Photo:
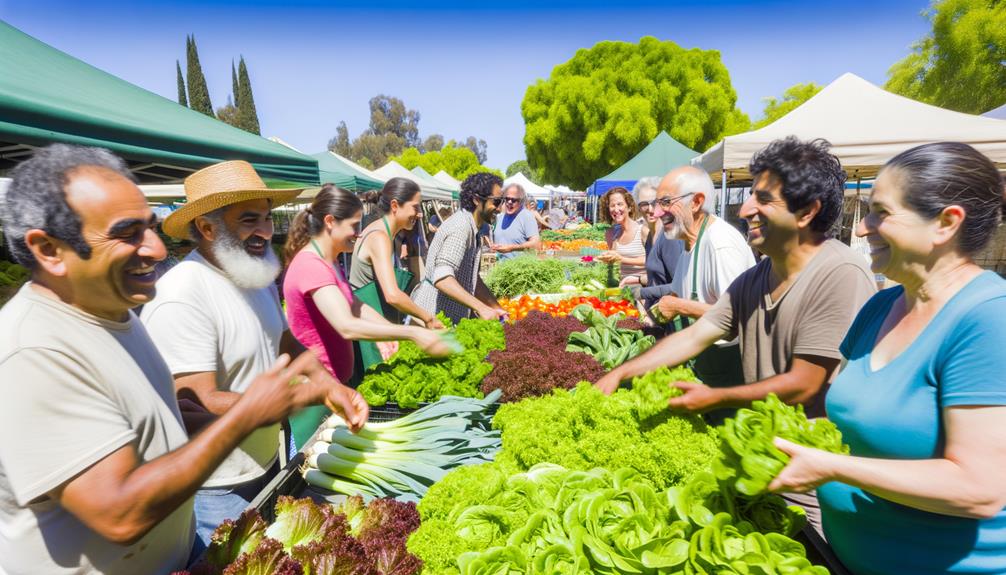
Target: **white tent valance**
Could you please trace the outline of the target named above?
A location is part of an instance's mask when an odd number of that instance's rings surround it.
[[[823,138],[832,144],[832,153],[836,155],[851,178],[874,177],[882,165],[900,152],[922,144],[943,141],[955,141],[970,144],[986,155],[1002,168],[1006,166],[1006,121],[951,111],[890,93],[851,73],[846,73],[796,109],[764,128],[728,137],[691,162],[709,173],[718,182],[726,170],[728,182],[750,180],[748,165],[753,155],[774,140],[793,135],[805,140]]]

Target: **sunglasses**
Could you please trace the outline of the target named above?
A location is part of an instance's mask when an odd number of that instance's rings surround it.
[[[495,207],[499,207],[503,203],[504,199],[503,197],[489,197],[477,196],[483,201],[491,201]]]
[[[508,198],[504,198],[504,202],[509,205],[515,204],[519,204],[521,199],[517,198],[507,197]]]

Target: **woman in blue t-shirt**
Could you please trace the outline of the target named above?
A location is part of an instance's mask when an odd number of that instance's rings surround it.
[[[879,292],[861,310],[840,347],[848,362],[827,393],[827,412],[851,448],[851,456],[834,455],[776,439],[776,445],[792,457],[789,464],[769,487],[777,491],[817,489],[825,533],[836,554],[856,574],[1006,573],[1006,280],[977,266],[972,258],[989,243],[999,223],[1003,200],[1003,180],[993,164],[972,147],[957,143],[936,143],[913,148],[890,160],[880,172],[870,198],[870,211],[856,232],[869,240],[873,270],[899,282],[900,286]]]

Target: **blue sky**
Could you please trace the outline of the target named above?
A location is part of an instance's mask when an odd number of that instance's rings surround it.
[[[850,71],[881,85],[891,64],[905,56],[930,27],[920,13],[929,5],[925,0],[783,2],[698,1],[578,2],[545,0],[534,2],[414,2],[398,0],[368,2],[189,0],[175,2],[109,1],[0,0],[0,19],[67,53],[165,97],[176,99],[175,59],[185,64],[185,35],[194,32],[214,107],[224,104],[230,91],[230,61],[243,54],[249,67],[263,135],[278,136],[309,154],[324,149],[340,120],[345,120],[353,137],[368,126],[368,99],[380,93],[396,96],[421,113],[420,134],[440,133],[449,139],[475,135],[488,141],[488,165],[502,169],[524,155],[520,104],[527,87],[582,49],[604,40],[636,41],[647,34],[685,46],[719,50],[739,96],[738,105],[754,119],[761,115],[763,97],[776,96],[795,83],[813,81],[823,85]]]

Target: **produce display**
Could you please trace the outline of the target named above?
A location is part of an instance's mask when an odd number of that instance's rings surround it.
[[[604,367],[609,370],[641,354],[654,345],[656,338],[637,329],[625,329],[617,327],[618,315],[610,317],[588,305],[579,305],[572,311],[572,315],[584,323],[587,327],[586,331],[570,333],[568,340],[567,351],[586,353],[592,356]]]
[[[606,241],[600,241],[585,239],[567,239],[565,240],[558,240],[542,242],[542,248],[546,250],[550,250],[574,252],[580,252],[581,249],[606,250],[608,249]]]
[[[605,235],[610,226],[605,224],[599,224],[592,226],[584,226],[574,230],[565,229],[559,230],[542,230],[540,237],[543,242],[570,240],[584,240],[601,242],[605,242]]]
[[[577,290],[594,291],[591,281],[598,282],[602,289],[613,281],[616,286],[618,282],[616,270],[606,264],[591,263],[587,264],[577,261],[568,261],[551,258],[539,258],[533,255],[523,255],[498,262],[485,276],[485,283],[498,298],[512,298],[527,294],[558,293],[564,285],[572,286]]]
[[[505,342],[503,328],[498,321],[475,319],[462,319],[453,330],[453,335],[465,351],[443,358],[432,358],[410,341],[401,342],[398,351],[385,362],[372,367],[366,373],[358,390],[370,405],[377,406],[393,401],[406,408],[418,407],[419,402],[432,402],[443,396],[483,397],[480,387],[484,378],[494,369],[485,360],[490,351],[505,349]],[[452,326],[450,320],[441,314],[440,318],[446,327]]]
[[[765,400],[753,402],[751,409],[739,409],[735,417],[725,421],[720,434],[722,456],[714,465],[714,472],[718,480],[731,484],[739,493],[752,496],[766,492],[768,485],[788,463],[790,457],[773,445],[773,437],[779,437],[802,445],[842,454],[849,454],[849,447],[843,444],[840,431],[830,420],[822,419],[807,420],[802,405],[788,406],[771,393]]]
[[[525,295],[515,299],[500,299],[501,306],[508,314],[513,321],[524,319],[529,314],[536,311],[546,313],[556,317],[566,317],[577,307],[581,305],[589,305],[599,312],[606,316],[610,316],[621,313],[630,318],[639,318],[639,312],[631,301],[617,297],[603,300],[595,296],[576,296],[563,299],[555,303],[547,303],[539,297],[532,297]]]
[[[503,391],[501,401],[510,402],[546,394],[555,388],[570,389],[582,380],[595,381],[604,375],[605,371],[595,360],[582,354],[566,351],[567,339],[570,333],[584,329],[584,324],[572,317],[554,317],[540,311],[531,311],[523,320],[505,324],[506,351],[492,351],[487,359],[495,368],[484,380],[481,389],[487,394],[497,389]]]
[[[423,523],[408,541],[408,549],[424,561],[424,574],[627,574],[767,574],[824,575],[828,570],[811,565],[801,544],[778,532],[760,533],[752,523],[739,520],[724,512],[706,514],[695,511],[705,507],[704,494],[669,489],[661,491],[633,468],[572,470],[544,462],[522,473],[510,474],[504,466],[493,464],[458,470],[433,487],[418,507]]]
[[[495,391],[481,399],[446,397],[393,421],[368,423],[355,434],[338,414],[333,414],[325,421],[319,440],[309,450],[306,465],[302,471],[306,482],[314,486],[341,493],[371,497],[394,497],[400,500],[415,501],[424,495],[428,487],[445,476],[449,469],[463,465],[490,462],[500,447],[500,432],[491,430],[491,416],[488,411],[501,392]]]
[[[422,562],[405,548],[407,539],[419,526],[419,516],[414,504],[378,498],[365,505],[360,497],[351,497],[338,506],[314,503],[310,498],[296,499],[282,495],[276,503],[274,522],[269,526],[256,510],[247,510],[235,521],[227,520],[216,529],[203,559],[191,569],[191,575],[411,575],[422,570]]]
[[[500,430],[503,448],[496,456],[496,460],[518,471],[524,471],[539,463],[553,463],[569,469],[586,470],[601,467],[608,469],[631,468],[639,472],[660,489],[677,484],[698,471],[706,469],[719,453],[715,433],[698,416],[673,414],[666,407],[666,400],[653,400],[651,390],[621,389],[608,396],[584,381],[571,391],[555,390],[549,395],[501,405],[493,420],[493,427]],[[663,380],[665,385],[680,377],[663,368],[648,379],[647,388]],[[672,393],[682,393],[674,387]]]

